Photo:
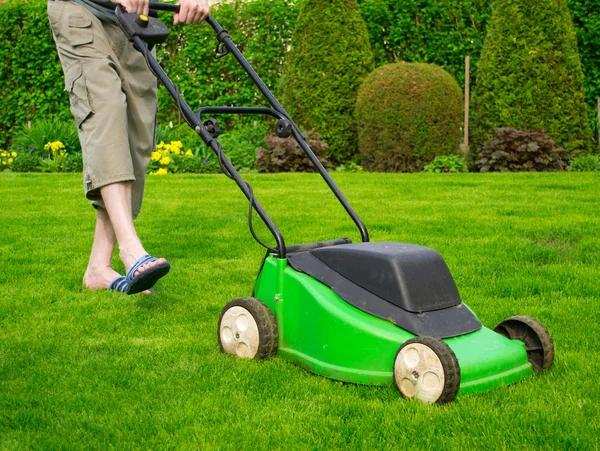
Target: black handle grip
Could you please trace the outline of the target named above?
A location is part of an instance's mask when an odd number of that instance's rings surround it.
[[[180,5],[176,4],[171,4],[156,2],[150,2],[149,4],[149,8],[153,10],[160,10],[174,13],[178,13],[180,10]]]

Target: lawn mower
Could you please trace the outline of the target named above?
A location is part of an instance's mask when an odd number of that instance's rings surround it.
[[[249,201],[249,226],[253,237],[267,249],[251,296],[232,300],[223,307],[218,323],[217,334],[221,352],[243,358],[264,359],[278,355],[320,375],[336,380],[360,384],[395,385],[403,397],[439,404],[450,402],[459,394],[483,392],[518,381],[531,374],[549,368],[554,360],[554,345],[549,333],[539,321],[525,316],[513,316],[503,321],[492,330],[483,326],[475,315],[462,301],[448,267],[438,252],[423,246],[393,242],[370,242],[366,227],[305,141],[301,132],[240,52],[227,32],[210,16],[205,20],[216,32],[216,57],[233,55],[271,107],[204,106],[193,112],[150,51],[152,47],[166,40],[169,30],[157,17],[157,10],[177,12],[178,5],[151,3],[150,17],[128,13],[120,6],[116,8],[118,22],[133,44],[146,58],[150,68],[172,96],[186,122],[215,153],[223,172],[234,181]],[[244,181],[223,152],[217,139],[221,127],[216,119],[207,115],[258,115],[275,119],[275,132],[281,138],[294,138],[356,226],[361,237],[361,243],[353,243],[347,238],[287,246],[281,233],[256,198],[250,185]],[[251,225],[254,211],[275,239],[275,246],[269,247],[258,238]]]

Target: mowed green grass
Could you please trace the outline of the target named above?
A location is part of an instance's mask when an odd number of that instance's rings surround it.
[[[461,174],[457,175],[333,174],[336,180],[368,227],[373,241],[398,241],[425,245],[440,251],[453,274],[462,297],[488,328],[510,315],[530,315],[544,322],[555,340],[556,362],[550,370],[505,388],[479,395],[463,396],[446,406],[427,406],[401,399],[394,388],[343,384],[314,375],[278,357],[268,361],[246,361],[220,354],[215,329],[221,307],[232,298],[249,296],[263,252],[247,232],[247,202],[233,182],[221,175],[150,177],[138,231],[149,251],[172,262],[172,272],[156,285],[157,296],[125,296],[114,293],[85,291],[80,287],[94,228],[94,213],[83,198],[80,175],[0,174],[0,449],[434,449],[598,449],[600,430],[600,176],[596,174]],[[358,233],[318,176],[305,174],[263,175],[245,175],[290,244],[349,236],[358,241]],[[256,226],[261,237],[270,239],[264,228]]]

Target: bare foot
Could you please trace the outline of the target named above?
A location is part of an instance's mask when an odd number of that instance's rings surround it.
[[[84,275],[83,280],[84,287],[89,290],[108,290],[111,282],[121,275],[110,267],[94,267],[88,266]],[[151,290],[146,290],[141,293],[149,295],[153,294]]]
[[[84,287],[90,290],[107,290],[113,280],[120,276],[117,272],[110,267],[94,267],[88,266],[83,278],[83,283]]]

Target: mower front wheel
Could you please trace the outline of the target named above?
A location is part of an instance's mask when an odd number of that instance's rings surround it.
[[[237,298],[225,305],[221,312],[218,324],[218,336],[221,352],[237,356],[241,358],[258,359],[267,359],[276,354],[278,343],[278,333],[277,322],[270,309],[260,300],[253,298]]]
[[[407,341],[400,347],[395,358],[393,371],[395,383],[401,395],[406,398],[417,399],[424,403],[433,403],[442,404],[450,402],[456,397],[460,384],[460,369],[457,358],[452,350],[446,343],[439,339],[431,337],[418,337]]]

